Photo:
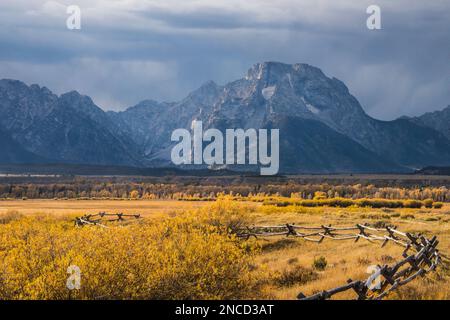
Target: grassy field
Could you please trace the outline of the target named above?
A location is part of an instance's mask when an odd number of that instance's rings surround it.
[[[251,255],[249,273],[255,280],[245,298],[295,299],[298,293],[302,292],[307,295],[344,284],[350,278],[355,280],[368,278],[367,268],[371,265],[393,263],[401,258],[402,249],[389,243],[386,247],[360,240],[357,244],[352,241],[335,241],[325,240],[320,244],[307,242],[297,239],[279,237],[268,240],[260,239],[247,241],[247,245],[256,246],[255,254]],[[291,223],[308,226],[318,226],[328,224],[335,226],[351,226],[357,223],[388,224],[398,226],[399,230],[423,234],[428,236],[436,235],[440,241],[439,248],[444,253],[450,253],[450,205],[446,204],[442,209],[402,209],[343,208],[319,207],[310,208],[294,206],[278,207],[259,203],[239,202],[239,206],[249,208],[245,212],[245,223],[251,225],[266,225]],[[0,215],[19,213],[28,217],[46,215],[68,220],[75,216],[102,211],[132,213],[140,213],[148,220],[156,221],[180,215],[187,211],[195,211],[201,215],[207,215],[215,209],[209,209],[211,202],[194,201],[144,200],[14,200],[0,202]],[[410,284],[401,288],[388,298],[394,299],[450,299],[450,271],[441,268],[438,273],[417,279]],[[327,261],[323,269],[313,262],[322,257]],[[343,299],[354,298],[354,294],[348,292],[337,296]],[[219,251],[230,249],[224,245]],[[205,295],[204,298],[223,297]],[[206,253],[209,248],[202,248]]]
[[[206,204],[206,202],[186,202],[171,200],[4,200],[0,202],[0,214],[10,211],[16,211],[26,215],[41,214],[80,216],[89,213],[96,213],[102,211],[114,213],[121,212],[129,214],[136,213],[140,213],[147,218],[154,218],[163,217],[170,213],[174,213],[188,209],[197,208]]]
[[[367,268],[371,265],[382,264],[391,264],[400,260],[402,251],[400,247],[390,244],[381,249],[381,244],[375,244],[360,240],[357,244],[352,241],[337,241],[325,240],[320,244],[308,242],[298,239],[281,238],[277,240],[266,241],[262,240],[262,252],[257,258],[257,265],[264,266],[276,276],[291,275],[295,278],[297,269],[313,270],[316,274],[313,280],[298,284],[282,283],[274,284],[269,281],[265,290],[271,298],[280,299],[293,299],[300,291],[307,295],[342,285],[350,278],[354,280],[368,278]],[[334,226],[349,226],[359,223],[382,223],[398,226],[399,230],[427,235],[437,235],[440,241],[439,249],[443,252],[450,253],[450,215],[447,207],[439,210],[411,209],[389,209],[349,208],[345,209],[331,208],[290,208],[269,208],[255,215],[255,223],[264,225],[271,224],[294,223],[298,225],[315,226],[330,224]],[[410,299],[450,299],[450,280],[449,275],[446,271],[441,273],[442,279],[438,281],[434,276],[420,279],[402,288],[389,298]],[[313,266],[314,260],[320,257],[324,257],[328,263],[324,270],[316,270]],[[355,294],[349,291],[340,295],[339,298],[354,298]],[[298,278],[302,278],[300,271]]]

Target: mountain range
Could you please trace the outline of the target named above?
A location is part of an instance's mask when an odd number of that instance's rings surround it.
[[[280,173],[351,173],[407,172],[427,166],[450,166],[450,106],[443,110],[416,117],[404,117],[391,121],[380,121],[369,116],[343,82],[335,78],[329,78],[318,68],[305,64],[286,64],[275,62],[265,62],[253,65],[244,77],[224,85],[208,82],[179,102],[161,102],[146,100],[121,112],[103,111],[88,97],[74,91],[58,96],[45,87],[34,84],[29,86],[17,80],[0,79],[0,163],[46,163],[104,165],[141,167],[171,167],[170,151],[174,143],[170,141],[172,131],[177,128],[190,128],[193,120],[202,120],[205,128],[215,128],[222,130],[229,128],[280,128]]]

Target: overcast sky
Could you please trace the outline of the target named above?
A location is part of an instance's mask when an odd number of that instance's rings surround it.
[[[271,61],[307,63],[321,68],[326,74],[343,80],[368,113],[376,118],[388,120],[403,115],[415,115],[443,108],[450,104],[450,0],[425,1],[421,0],[245,0],[53,0],[0,0],[0,78],[12,78],[45,86],[59,94],[73,89],[92,97],[95,103],[107,110],[120,110],[146,99],[172,101],[179,100],[208,80],[222,84],[243,77],[247,69],[256,62]],[[366,26],[366,7],[374,3],[381,7],[382,30],[368,30]],[[82,30],[67,30],[66,25],[68,5],[79,5],[82,11]]]

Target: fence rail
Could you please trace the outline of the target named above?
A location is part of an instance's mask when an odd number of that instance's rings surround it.
[[[113,213],[100,212],[95,214],[87,214],[81,217],[76,217],[74,221],[75,226],[81,227],[87,225],[94,225],[102,227],[107,227],[106,223],[113,222],[122,222],[134,220],[141,219],[141,214],[135,214]]]
[[[368,225],[359,224],[347,227],[333,227],[329,225],[323,225],[316,227],[299,226],[292,224],[285,225],[245,227],[235,231],[238,237],[244,239],[274,237],[280,236],[295,237],[308,241],[320,243],[325,240],[352,240],[356,242],[363,239],[373,243],[380,242],[383,247],[390,242],[404,248],[401,261],[390,266],[388,265],[378,266],[377,271],[365,280],[348,280],[347,284],[331,289],[319,292],[309,296],[299,293],[297,298],[301,300],[319,300],[328,299],[339,293],[351,290],[355,292],[358,300],[380,300],[386,297],[393,291],[419,277],[435,271],[438,266],[449,258],[441,254],[437,248],[438,242],[436,235],[429,239],[420,234],[416,235],[411,233],[398,231],[396,227],[375,228]],[[374,280],[379,280],[376,286]]]

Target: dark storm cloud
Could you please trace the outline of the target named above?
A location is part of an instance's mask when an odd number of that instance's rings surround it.
[[[245,2],[232,0],[191,1],[187,0],[57,1],[11,1],[0,3],[0,77],[16,78],[27,82],[45,85],[59,93],[74,89],[89,95],[104,109],[117,109],[134,104],[143,99],[178,100],[208,80],[224,83],[242,77],[252,64],[262,61],[303,62],[318,66],[329,76],[334,76],[344,81],[369,114],[382,119],[390,119],[403,115],[413,115],[445,107],[450,103],[450,9],[447,1],[377,1],[382,11],[382,30],[371,31],[366,28],[366,8],[374,1],[294,1],[286,0],[276,1],[262,0]],[[66,8],[70,4],[78,4],[82,9],[82,31],[70,31],[65,28]]]

